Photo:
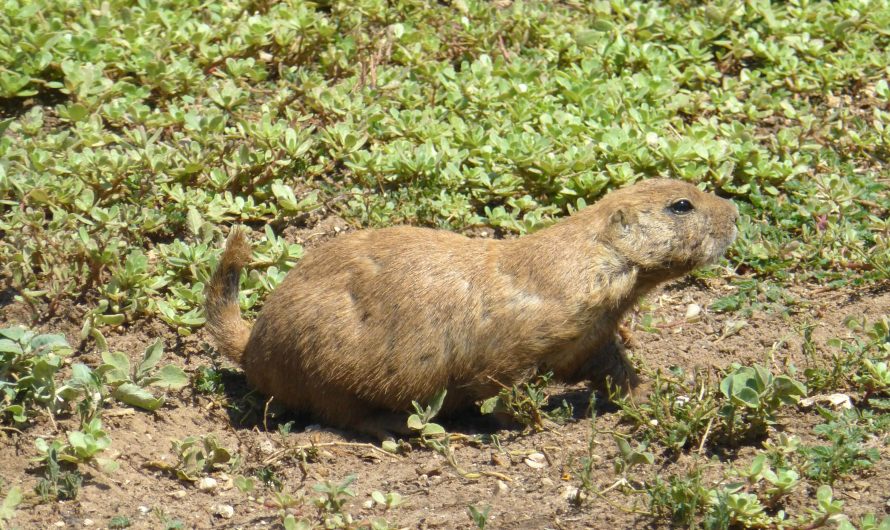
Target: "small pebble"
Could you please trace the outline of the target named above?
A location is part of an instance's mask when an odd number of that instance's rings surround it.
[[[176,490],[178,491],[171,492],[168,494],[172,497],[177,498],[175,499],[180,499],[184,498],[187,494],[188,493],[184,490]]]
[[[540,469],[546,467],[546,457],[541,453],[531,453],[525,458],[524,462],[530,467],[534,469]]]
[[[549,487],[550,487],[554,486],[554,483],[551,478],[545,477],[541,480],[542,485]]]
[[[563,499],[570,502],[574,500],[579,497],[579,489],[574,486],[567,486],[562,489],[561,496]],[[580,497],[583,500],[586,496],[582,491]]]
[[[503,495],[509,492],[509,487],[503,480],[498,480],[496,486],[494,493],[496,495]]]
[[[88,518],[83,520],[83,526],[87,526],[85,527],[91,526],[94,524],[94,520]]]
[[[260,452],[266,455],[273,454],[276,450],[276,446],[269,440],[262,440],[259,445]]]
[[[219,504],[214,507],[214,514],[219,516],[225,519],[229,519],[233,517],[234,513],[234,509],[232,506],[225,504]]]
[[[140,514],[144,515],[150,512],[150,508],[146,506],[140,506],[137,508],[140,513]]]
[[[205,492],[210,492],[217,488],[218,484],[217,480],[211,477],[205,477],[200,480],[198,485],[198,489]]]

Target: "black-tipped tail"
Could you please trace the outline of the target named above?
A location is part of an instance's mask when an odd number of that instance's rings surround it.
[[[213,343],[219,351],[239,364],[248,341],[250,333],[250,326],[241,316],[238,300],[240,271],[250,261],[251,249],[243,229],[234,228],[230,233],[218,266],[205,290],[205,304],[206,324]]]

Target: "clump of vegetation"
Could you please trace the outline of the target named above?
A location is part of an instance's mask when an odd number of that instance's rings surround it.
[[[156,315],[184,336],[202,325],[202,290],[218,252],[218,225],[246,220],[272,226],[331,210],[360,225],[424,224],[460,230],[482,224],[507,232],[531,231],[629,181],[666,174],[737,196],[743,212],[740,238],[730,258],[740,269],[778,278],[791,274],[829,281],[871,282],[889,273],[886,187],[873,162],[887,157],[886,59],[872,50],[886,48],[884,3],[814,2],[729,8],[703,4],[681,8],[669,3],[518,3],[503,7],[481,2],[428,5],[404,0],[385,6],[366,0],[359,6],[282,3],[254,13],[235,0],[186,8],[163,4],[151,10],[111,9],[98,15],[88,8],[44,2],[6,6],[0,20],[7,32],[0,67],[0,97],[16,110],[0,124],[0,227],[4,232],[0,253],[10,286],[36,313],[54,314],[65,300],[88,300],[91,307],[83,333],[100,341],[101,329]],[[287,243],[270,227],[256,250],[254,267],[266,274],[247,277],[241,305],[250,310],[301,256],[301,246]],[[235,36],[218,46],[213,35]]]
[[[207,473],[217,470],[228,470],[234,462],[235,458],[229,450],[222,446],[213,434],[198,436],[190,436],[183,439],[172,441],[172,449],[177,461],[173,465],[162,462],[150,462],[149,466],[171,472],[179,479],[190,482],[194,482]]]
[[[681,374],[656,374],[649,399],[642,403],[631,400],[617,400],[623,420],[634,426],[640,436],[645,440],[656,442],[670,451],[677,452],[693,447],[698,447],[712,430],[718,408],[718,399],[705,376],[697,374],[692,383],[685,382]]]
[[[131,368],[129,358],[123,352],[106,352],[102,354],[104,363],[96,370],[97,374],[111,389],[111,396],[129,405],[151,411],[160,407],[165,401],[164,397],[157,397],[149,391],[148,387],[176,390],[185,387],[189,381],[188,377],[182,369],[172,364],[168,364],[157,368],[163,354],[163,343],[159,340],[146,349],[139,364]]]
[[[322,494],[313,501],[323,517],[325,527],[332,528],[343,528],[353,523],[352,517],[348,513],[344,512],[344,505],[356,495],[349,487],[356,479],[356,475],[350,475],[338,483],[326,481],[317,484],[313,486],[313,490]]]
[[[831,487],[824,485],[816,490],[816,507],[794,518],[782,509],[786,497],[801,485],[801,477],[795,469],[786,467],[772,469],[767,462],[767,455],[762,453],[757,455],[748,467],[736,472],[741,481],[713,487],[705,484],[698,469],[683,476],[671,476],[666,480],[658,476],[646,488],[651,516],[669,520],[673,526],[705,529],[793,527],[798,528],[819,528],[831,525],[847,529],[855,528],[843,513],[843,502],[835,499]],[[873,514],[862,519],[863,528],[879,528]],[[880,529],[890,524],[890,517],[880,523]]]
[[[118,462],[100,455],[111,445],[111,439],[102,428],[102,423],[99,418],[95,418],[78,430],[72,430],[67,432],[67,441],[55,440],[48,442],[42,438],[38,438],[35,443],[37,449],[41,456],[36,461],[50,463],[53,459],[75,465],[86,464],[95,467],[105,472],[112,472],[119,468]]]
[[[218,369],[207,366],[202,366],[196,370],[192,385],[195,391],[203,394],[214,395],[220,394],[224,392],[224,386],[222,374]]]
[[[538,432],[545,430],[545,420],[555,423],[564,423],[573,417],[573,410],[570,404],[564,401],[557,407],[547,410],[550,399],[547,387],[552,377],[552,373],[537,375],[530,380],[521,384],[502,388],[498,395],[483,401],[480,406],[480,411],[484,414],[492,414],[503,415],[528,429]]]
[[[469,505],[467,508],[467,512],[470,518],[479,530],[484,530],[486,529],[491,508],[490,505],[479,506]]]
[[[833,484],[838,478],[869,469],[881,458],[877,448],[866,444],[871,435],[867,427],[870,414],[852,409],[840,413],[834,414],[826,410],[821,411],[828,421],[815,427],[814,432],[829,444],[824,445],[810,445],[800,447],[799,452],[806,463],[805,468],[807,476],[823,484]]]
[[[751,367],[734,364],[719,382],[719,392],[710,385],[708,379],[697,375],[691,385],[675,376],[658,374],[655,380],[652,394],[644,404],[625,399],[618,402],[624,420],[632,424],[646,440],[653,441],[675,453],[695,447],[700,450],[707,441],[735,445],[766,436],[768,426],[775,424],[782,407],[795,404],[808,393],[804,384],[787,375],[774,376],[764,367],[757,365]]]
[[[869,325],[864,319],[848,318],[845,322],[847,327],[854,334],[850,339],[833,338],[828,343],[830,356],[823,360],[818,354],[808,332],[805,336],[805,350],[809,354],[812,365],[804,370],[809,385],[817,390],[850,391],[861,393],[862,400],[872,406],[886,411],[890,409],[890,369],[887,364],[890,360],[890,316],[886,315]]]
[[[71,354],[72,350],[64,336],[56,334],[39,334],[21,327],[0,329],[0,421],[11,421],[15,423],[24,423],[39,410],[47,410],[52,414],[65,402],[61,394],[61,386],[57,382],[57,374],[62,367],[63,359]]]
[[[82,474],[72,464],[65,464],[65,470],[60,462],[58,453],[59,445],[47,445],[44,460],[43,476],[39,479],[35,488],[36,493],[44,500],[55,500],[76,499],[78,495],[83,479]]]
[[[722,421],[726,436],[731,443],[744,436],[763,436],[766,432],[766,427],[775,423],[780,408],[786,405],[793,405],[808,394],[804,384],[787,375],[774,376],[765,368],[761,366],[745,367],[734,364],[730,373],[720,382],[720,390],[726,402],[719,410],[718,414]]]
[[[21,488],[14,486],[7,489],[7,490],[0,506],[0,529],[5,529],[10,520],[14,517],[17,506],[21,503],[22,499]]]

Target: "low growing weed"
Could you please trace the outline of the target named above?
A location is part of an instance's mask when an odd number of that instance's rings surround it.
[[[95,371],[111,388],[111,396],[129,405],[151,411],[155,410],[165,403],[165,398],[156,396],[147,389],[151,387],[174,390],[184,388],[189,382],[188,376],[177,366],[170,364],[158,367],[163,354],[163,343],[159,340],[144,351],[141,361],[135,367],[131,367],[129,359],[123,352],[106,352],[102,353],[103,364]]]
[[[5,530],[15,515],[16,509],[22,500],[22,493],[20,488],[16,486],[8,487],[2,502],[0,502],[0,530]]]
[[[821,484],[833,484],[839,478],[864,471],[872,467],[880,457],[877,447],[867,443],[873,436],[868,430],[869,414],[855,409],[850,409],[835,413],[822,409],[821,414],[828,420],[814,428],[815,433],[829,444],[822,445],[804,445],[797,450],[806,463],[805,472],[807,476]]]
[[[621,409],[622,419],[635,427],[638,436],[645,440],[656,443],[673,452],[679,452],[700,445],[708,434],[714,423],[718,406],[718,400],[704,374],[696,374],[691,385],[679,377],[658,373],[655,378],[651,395],[645,402],[639,403],[632,400],[621,399],[616,402]]]
[[[545,430],[545,420],[557,423],[563,423],[572,418],[573,412],[571,405],[564,401],[557,407],[547,410],[550,397],[546,390],[553,373],[538,374],[529,381],[509,388],[503,388],[497,396],[485,400],[481,403],[480,410],[483,414],[498,414],[505,415],[526,428],[538,432]]]
[[[783,499],[800,484],[801,479],[795,470],[788,468],[770,468],[765,454],[760,453],[748,468],[735,472],[743,481],[710,487],[703,482],[700,469],[695,469],[683,476],[672,476],[666,479],[656,476],[652,482],[646,486],[650,513],[655,519],[668,519],[673,527],[700,528],[707,530],[724,530],[734,528],[820,528],[832,525],[838,528],[850,529],[854,528],[843,511],[843,502],[835,499],[831,487],[823,484],[816,492],[816,507],[807,509],[805,513],[793,517],[783,509]],[[863,517],[864,528],[879,528],[874,515]],[[890,527],[890,517],[880,523],[880,528]]]
[[[43,472],[35,487],[35,491],[44,501],[73,499],[77,498],[83,479],[82,475],[75,466],[69,463],[59,462],[58,447],[53,444],[48,446],[45,455]]]
[[[734,364],[730,373],[720,382],[720,390],[725,400],[725,404],[719,408],[718,414],[722,421],[726,437],[730,443],[735,443],[747,437],[761,437],[766,434],[767,425],[774,424],[782,406],[795,404],[808,393],[804,384],[787,375],[774,376],[765,368],[759,365],[745,367]]]
[[[215,436],[209,434],[198,437],[190,436],[183,439],[172,441],[172,450],[177,459],[176,463],[171,465],[161,462],[150,462],[150,466],[172,472],[180,480],[191,482],[197,481],[201,476],[216,470],[230,470],[236,459],[229,450],[221,446]]]
[[[767,427],[774,424],[782,407],[796,403],[806,395],[806,386],[787,375],[774,376],[759,364],[752,367],[734,365],[719,383],[719,393],[709,384],[709,380],[698,374],[691,385],[674,376],[658,374],[655,379],[652,392],[647,402],[639,403],[625,399],[618,401],[623,420],[632,424],[644,439],[657,444],[675,453],[695,447],[701,448],[710,438],[711,443],[727,443],[735,445],[765,436]]]
[[[489,516],[491,509],[490,505],[479,506],[469,505],[467,508],[467,513],[475,525],[479,530],[483,530],[487,527]]]
[[[97,468],[107,473],[115,471],[119,466],[117,462],[111,459],[100,456],[111,444],[111,439],[102,428],[102,423],[99,418],[95,418],[81,428],[83,430],[72,430],[67,432],[67,441],[55,440],[48,442],[44,438],[39,438],[34,442],[41,456],[37,458],[37,462],[44,462],[50,459],[52,454],[61,462],[66,462],[77,465],[84,464]]]
[[[890,196],[885,167],[890,153],[890,90],[887,83],[890,13],[886,0],[699,2],[580,2],[378,1],[257,3],[223,0],[188,5],[30,1],[5,3],[0,16],[0,285],[35,318],[47,320],[75,305],[86,310],[81,338],[105,354],[100,369],[73,362],[69,381],[59,381],[71,350],[58,339],[15,328],[0,330],[0,423],[12,433],[46,410],[54,417],[73,404],[80,419],[79,435],[45,443],[51,496],[76,494],[75,468],[95,464],[108,440],[97,422],[110,398],[148,409],[162,406],[158,391],[178,388],[184,379],[147,352],[136,367],[106,347],[107,329],[156,318],[184,337],[203,326],[203,288],[219,255],[223,225],[260,226],[249,273],[243,274],[239,303],[248,319],[304,252],[293,235],[324,217],[339,216],[352,226],[424,225],[459,231],[482,228],[500,235],[526,234],[594,201],[610,190],[653,175],[678,178],[733,198],[743,215],[727,262],[746,278],[711,307],[716,311],[793,313],[806,302],[792,298],[785,282],[857,289],[886,282],[890,266]],[[767,439],[767,462],[738,488],[708,486],[695,477],[664,480],[653,497],[673,522],[709,527],[837,525],[845,528],[830,490],[822,489],[812,518],[789,523],[774,512],[795,478],[829,483],[849,473],[868,472],[868,436],[888,425],[888,327],[886,318],[870,324],[848,321],[852,335],[831,343],[830,359],[811,358],[802,377],[812,393],[847,392],[862,410],[855,420],[833,412],[819,432],[825,444],[810,446],[772,432],[804,390],[799,381],[755,367],[739,367],[718,376],[725,385],[664,379],[649,404],[619,405],[648,451],[691,452]],[[537,431],[548,418],[543,390],[532,385],[498,396],[500,405]],[[418,408],[411,423],[421,443],[454,459],[444,429],[433,421],[436,407]],[[201,439],[188,446],[188,477],[198,476],[216,452]],[[198,392],[219,392],[219,379],[206,370],[194,379]],[[159,525],[185,526],[158,511]],[[232,405],[252,411],[252,396]]]
[[[0,421],[11,421],[15,423],[24,423],[39,409],[48,410],[52,415],[64,402],[56,377],[63,364],[63,359],[69,355],[72,350],[63,335],[49,334],[39,334],[21,327],[0,329]]]
[[[808,385],[818,391],[849,391],[861,393],[862,399],[873,407],[890,410],[890,340],[890,316],[885,315],[869,325],[865,320],[851,317],[845,320],[846,325],[853,335],[846,339],[835,338],[827,341],[830,348],[830,358],[822,360],[816,346],[809,337],[805,335],[811,365],[804,370]]]

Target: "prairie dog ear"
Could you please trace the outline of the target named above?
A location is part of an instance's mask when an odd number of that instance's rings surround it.
[[[633,224],[637,221],[635,213],[623,208],[619,208],[612,212],[609,218],[609,225],[611,229],[625,231]]]

